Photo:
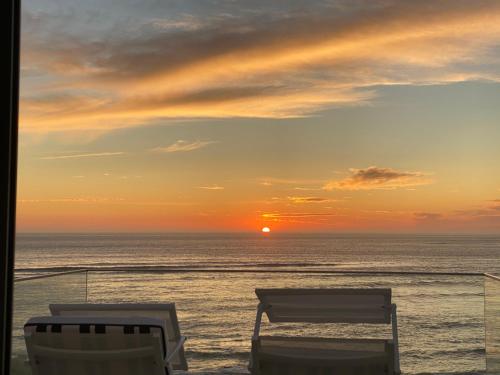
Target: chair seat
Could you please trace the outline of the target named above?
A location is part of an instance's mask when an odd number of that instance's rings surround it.
[[[370,339],[340,339],[299,337],[260,336],[255,346],[261,361],[270,360],[292,362],[330,363],[343,364],[364,362],[377,363],[388,363],[388,358],[392,358],[393,345],[390,340]]]

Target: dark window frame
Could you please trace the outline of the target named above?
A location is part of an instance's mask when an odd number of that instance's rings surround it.
[[[20,44],[20,0],[6,0],[2,2],[1,23],[3,29],[2,36],[4,40],[2,55],[1,89],[4,93],[0,113],[2,120],[0,124],[0,279],[0,374],[7,375],[10,371],[11,333],[12,323],[13,285],[15,228],[17,175],[18,114],[19,96],[19,66]]]

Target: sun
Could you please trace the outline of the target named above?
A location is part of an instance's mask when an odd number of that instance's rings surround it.
[[[262,230],[263,233],[270,233],[271,231],[269,227],[263,227]]]

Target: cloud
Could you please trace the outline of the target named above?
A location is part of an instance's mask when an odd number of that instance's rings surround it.
[[[319,187],[294,187],[294,190],[301,191],[318,191],[323,190]]]
[[[482,205],[473,208],[456,210],[454,213],[455,216],[472,218],[477,217],[475,218],[482,217],[500,217],[500,199],[493,199],[495,200],[490,200],[486,203]]]
[[[415,212],[413,215],[416,220],[429,221],[433,221],[438,220],[443,218],[443,215],[439,213],[429,212]]]
[[[500,199],[493,199],[495,200],[491,200],[491,204],[488,207],[488,209],[496,211],[500,211]]]
[[[116,19],[118,12],[109,12],[114,31],[100,37],[61,32],[61,28],[79,30],[89,20],[58,14],[49,14],[27,7],[24,11],[22,55],[25,71],[21,101],[22,129],[26,131],[44,131],[78,129],[109,129],[146,124],[163,119],[256,117],[263,118],[284,118],[308,116],[322,110],[340,106],[365,104],[375,97],[379,86],[403,84],[443,84],[477,79],[500,81],[497,68],[500,55],[497,47],[500,34],[500,2],[491,0],[421,1],[387,1],[374,3],[368,0],[360,0],[357,5],[344,6],[311,2],[301,12],[278,8],[272,13],[265,7],[246,13],[238,13],[226,2],[217,2],[218,13],[228,15],[224,17],[198,17],[186,14],[177,22],[155,16],[146,21],[148,27],[132,28],[126,18]]]
[[[224,190],[225,188],[221,186],[217,185],[212,185],[210,186],[202,186],[198,187],[199,189],[210,190]]]
[[[295,184],[308,185],[321,184],[322,182],[321,180],[307,179],[295,179],[268,177],[264,177],[259,179],[259,183],[264,186],[285,185],[297,185]],[[315,188],[307,188],[297,187],[296,190],[318,190]]]
[[[70,198],[64,198],[42,199],[19,199],[17,203],[108,203],[123,202],[126,200],[123,198],[118,198],[96,197],[72,197]]]
[[[82,158],[97,157],[101,157],[114,156],[126,154],[123,152],[102,152],[100,153],[95,153],[75,154],[65,155],[47,156],[41,157],[38,159],[47,160],[68,159]]]
[[[298,218],[317,217],[328,217],[337,216],[336,214],[330,213],[265,213],[261,215],[263,216],[261,217],[269,219],[280,218]]]
[[[494,233],[498,233],[500,218],[500,207],[490,203],[492,201],[474,206],[441,213],[431,212],[416,212],[412,214],[416,224],[427,231],[456,231],[462,233],[475,232]]]
[[[444,213],[428,212],[417,212],[413,213],[413,216],[416,221],[423,224],[428,223],[432,224],[438,221],[443,225],[456,225],[462,223],[474,224],[475,223],[492,224],[497,223],[500,218],[500,200],[491,200],[482,204],[472,207],[454,210],[454,211]]]
[[[308,197],[300,196],[290,196],[292,197],[287,197],[288,200],[295,204],[314,203],[324,203],[333,202],[333,200],[325,198],[320,197],[306,196]]]
[[[341,180],[333,180],[324,185],[324,190],[362,190],[385,189],[392,189],[430,184],[431,180],[426,175],[421,172],[398,171],[391,168],[381,168],[374,166],[363,169],[350,169],[350,176]]]
[[[173,144],[166,147],[158,147],[153,149],[153,151],[160,152],[170,153],[179,152],[185,152],[197,150],[205,147],[209,145],[218,142],[212,141],[198,141],[190,142],[182,140],[178,140]]]
[[[272,213],[266,213],[262,214],[262,218],[267,221],[280,222],[292,223],[305,224],[323,224],[331,224],[333,220],[337,219],[342,216],[334,213],[326,213],[304,212],[276,212]]]

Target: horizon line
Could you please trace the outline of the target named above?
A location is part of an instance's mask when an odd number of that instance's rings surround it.
[[[475,235],[490,236],[500,236],[500,232],[415,232],[398,232],[376,231],[274,231],[264,234],[259,230],[251,231],[204,231],[199,231],[112,231],[17,231],[16,235],[92,235],[154,235],[189,234],[200,234],[204,235],[211,234],[227,235],[244,234],[258,234],[264,237],[286,234],[289,235],[293,234],[302,235],[408,235],[419,236],[423,235],[428,236],[434,235],[449,236],[471,236]]]

